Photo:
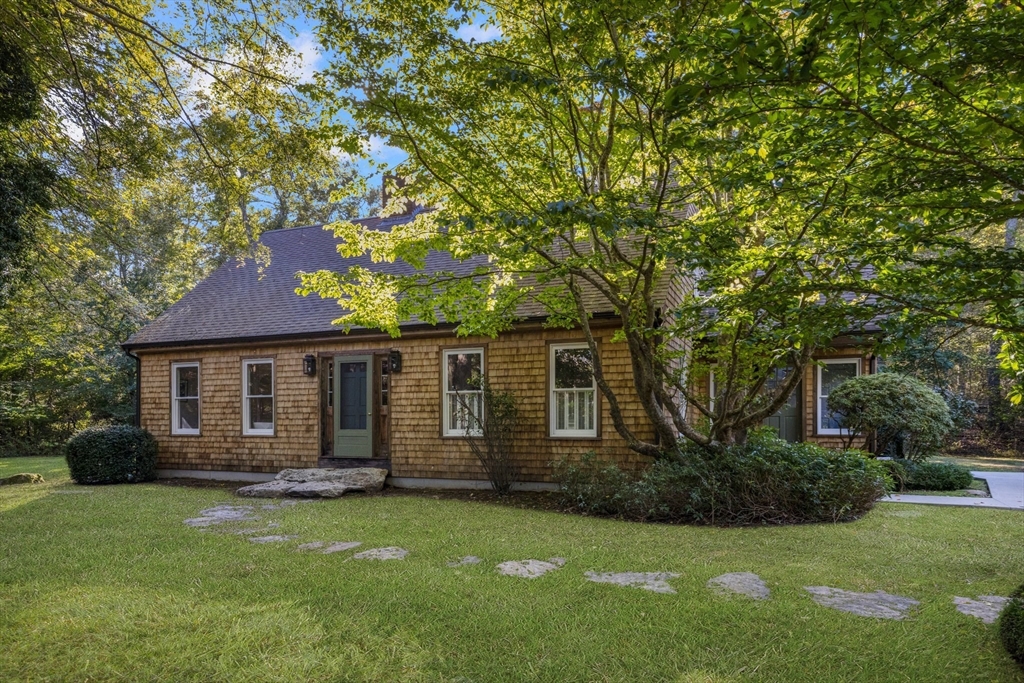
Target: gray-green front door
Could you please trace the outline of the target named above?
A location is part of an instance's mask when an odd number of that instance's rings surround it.
[[[372,417],[373,360],[372,356],[334,357],[334,394],[335,398],[334,415],[334,456],[349,458],[373,458],[373,421]]]
[[[778,412],[764,420],[765,425],[775,428],[781,438],[791,442],[801,441],[799,400],[800,383],[797,388]],[[786,367],[775,370],[775,376],[770,378],[767,383],[769,389],[772,389],[785,378],[787,371]]]

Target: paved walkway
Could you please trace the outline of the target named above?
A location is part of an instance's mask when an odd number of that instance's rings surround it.
[[[979,507],[1024,510],[1024,472],[979,472],[972,472],[975,478],[986,480],[991,494],[990,498],[893,494],[886,497],[883,501],[892,502]]]

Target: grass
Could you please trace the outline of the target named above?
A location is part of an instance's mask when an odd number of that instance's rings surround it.
[[[1024,579],[1020,512],[883,504],[853,524],[735,529],[643,525],[423,496],[358,496],[266,512],[260,523],[279,522],[274,532],[301,536],[289,545],[255,545],[225,529],[201,532],[181,522],[228,496],[223,490],[150,484],[96,487],[77,495],[58,459],[0,461],[0,477],[17,471],[40,471],[48,483],[0,489],[0,680],[337,681],[905,681],[909,680],[1022,681],[1022,675],[999,644],[997,627],[955,612],[952,596],[1006,595]],[[922,607],[907,621],[877,621],[817,606],[801,588],[808,585],[827,585],[861,591],[883,590],[920,599]],[[584,571],[678,571],[675,596],[584,581]],[[404,562],[353,561],[348,554],[294,553],[296,542],[362,540],[366,548],[396,545],[412,551]],[[767,602],[714,596],[704,585],[709,578],[729,571],[755,571],[774,591]],[[493,566],[501,560],[566,557],[566,567],[533,581],[499,576]],[[485,558],[483,564],[452,569],[445,562],[470,554]]]
[[[945,455],[932,457],[929,461],[950,463],[962,465],[974,471],[1003,472],[1024,472],[1024,459],[996,457],[957,457]]]

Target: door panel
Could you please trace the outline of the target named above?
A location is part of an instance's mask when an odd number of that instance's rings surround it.
[[[373,360],[372,356],[354,356],[350,357],[334,357],[334,457],[357,458],[373,458],[373,422],[372,418]]]

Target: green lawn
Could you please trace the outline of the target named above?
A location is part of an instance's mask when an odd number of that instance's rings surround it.
[[[975,471],[1008,472],[1019,472],[1024,471],[1024,459],[993,457],[970,457],[936,456],[929,461],[953,463],[965,466]]]
[[[274,533],[300,535],[299,541],[281,545],[255,545],[225,529],[202,532],[181,523],[213,503],[230,499],[223,490],[149,485],[94,487],[75,495],[58,459],[0,460],[0,477],[20,470],[44,473],[46,486],[0,487],[0,680],[327,681],[341,680],[554,681],[1024,681],[998,641],[997,627],[955,612],[952,596],[1006,595],[1024,579],[1024,520],[1019,512],[884,504],[857,523],[779,528],[723,529],[635,524],[419,496],[359,496],[266,512],[261,523],[280,522]],[[861,591],[883,590],[920,599],[921,609],[904,622],[873,620],[820,607],[801,589],[807,585],[827,585]],[[584,581],[584,571],[678,571],[675,596]],[[295,553],[296,542],[363,540],[365,548],[396,545],[412,551],[405,561],[354,561],[349,554]],[[711,577],[736,570],[760,573],[774,592],[768,602],[714,596],[703,584]],[[500,576],[493,567],[501,560],[566,557],[566,567],[533,581]],[[483,564],[452,569],[445,562],[471,553],[485,559]]]

